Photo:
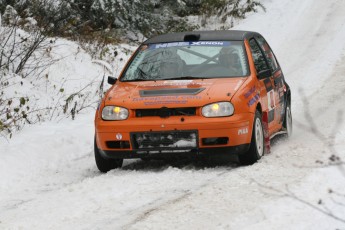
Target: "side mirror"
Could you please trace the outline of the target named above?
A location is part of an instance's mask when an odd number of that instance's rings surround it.
[[[258,78],[261,79],[267,78],[271,76],[272,76],[272,71],[269,69],[265,69],[267,70],[263,70],[258,73]]]
[[[114,85],[116,83],[117,79],[117,78],[109,76],[108,77],[108,82],[107,80],[108,84]]]

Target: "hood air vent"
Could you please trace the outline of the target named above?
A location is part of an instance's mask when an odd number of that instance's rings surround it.
[[[140,90],[139,92],[141,97],[156,96],[160,96],[179,95],[195,95],[203,91],[206,88],[180,88],[176,89],[169,89],[151,90]]]

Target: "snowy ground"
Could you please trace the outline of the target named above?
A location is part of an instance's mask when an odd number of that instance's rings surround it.
[[[196,163],[187,164],[177,167],[160,162],[126,161],[124,167],[104,174],[98,172],[93,160],[93,110],[77,117],[76,121],[47,122],[41,125],[27,126],[9,141],[1,139],[0,146],[0,229],[275,229],[345,229],[345,172],[343,167],[324,167],[316,161],[329,162],[328,158],[335,152],[345,160],[345,132],[344,115],[340,110],[344,108],[343,95],[345,87],[345,0],[323,0],[263,0],[268,11],[252,15],[235,28],[258,31],[266,37],[278,57],[286,78],[292,89],[292,107],[294,123],[294,133],[290,141],[276,140],[271,153],[252,166],[241,167],[231,164],[205,167]],[[86,61],[74,63],[87,72],[102,71],[90,63],[89,58],[85,55]],[[315,124],[318,132],[309,130],[311,124]],[[320,211],[333,213],[333,218]],[[329,189],[343,194],[330,193]]]

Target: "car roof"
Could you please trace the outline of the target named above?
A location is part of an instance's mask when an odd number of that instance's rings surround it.
[[[189,31],[185,32],[173,33],[166,34],[155,36],[146,40],[143,44],[161,43],[170,42],[196,41],[242,41],[246,39],[256,35],[260,35],[259,33],[251,31],[229,30],[221,30],[215,31]]]

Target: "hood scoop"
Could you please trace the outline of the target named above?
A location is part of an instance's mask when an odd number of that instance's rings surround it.
[[[204,88],[178,88],[174,89],[168,89],[150,90],[140,90],[139,92],[141,97],[157,96],[161,96],[178,95],[196,95],[206,89]]]

